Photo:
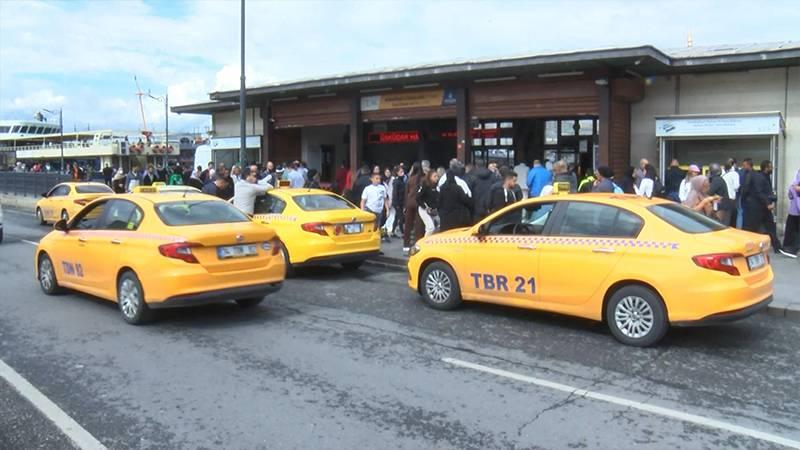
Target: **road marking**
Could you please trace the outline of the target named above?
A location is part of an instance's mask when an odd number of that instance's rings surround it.
[[[719,429],[800,450],[800,441],[793,440],[772,434],[701,416],[623,398],[583,389],[563,384],[490,367],[457,359],[444,357],[440,360],[446,363],[495,375],[568,393],[568,394],[602,401],[659,415],[706,427]]]
[[[0,377],[4,378],[13,387],[51,421],[78,447],[85,450],[104,450],[107,448],[35,387],[9,366],[0,359]]]
[[[6,213],[10,213],[22,215],[26,216],[35,217],[35,214],[28,212],[10,208],[6,207],[5,210]]]
[[[34,246],[38,246],[40,244],[37,242],[31,241],[23,239],[20,240],[23,242]]]

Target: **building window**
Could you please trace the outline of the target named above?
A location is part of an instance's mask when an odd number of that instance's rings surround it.
[[[513,128],[513,122],[501,122],[500,124],[500,128],[506,129],[509,128]]]
[[[579,136],[590,136],[594,135],[593,128],[593,119],[582,119],[578,121],[579,125]]]
[[[488,122],[484,124],[484,128],[488,130],[489,129],[497,129],[497,123],[495,122]]]
[[[544,145],[556,145],[558,142],[558,122],[554,121],[545,121]]]
[[[499,144],[503,146],[508,146],[513,145],[513,138],[511,137],[501,137],[499,141]]]
[[[561,136],[575,136],[575,126],[576,120],[561,120]]]

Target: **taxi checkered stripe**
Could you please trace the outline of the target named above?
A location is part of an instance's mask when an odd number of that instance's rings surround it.
[[[677,250],[680,243],[657,241],[617,238],[592,238],[570,237],[543,237],[521,236],[489,236],[484,238],[485,242],[494,243],[531,244],[550,244],[574,246],[602,246],[611,247],[642,248],[658,250],[664,250],[666,249]],[[458,244],[475,243],[480,242],[480,238],[473,236],[465,237],[446,237],[434,238],[427,240],[428,243],[435,244]]]
[[[280,214],[260,214],[253,217],[264,220],[274,220],[281,221],[294,222],[297,220],[297,216],[292,216]]]

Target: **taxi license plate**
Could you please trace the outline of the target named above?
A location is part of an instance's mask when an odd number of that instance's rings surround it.
[[[753,271],[762,267],[766,264],[766,259],[763,253],[758,254],[747,257],[747,262],[749,270]]]
[[[344,230],[345,234],[352,234],[361,233],[363,229],[363,224],[359,223],[355,223],[357,224],[345,224],[344,226]]]
[[[257,246],[253,244],[245,245],[223,246],[217,248],[217,252],[219,259],[224,259],[244,257],[253,256],[257,255]]]

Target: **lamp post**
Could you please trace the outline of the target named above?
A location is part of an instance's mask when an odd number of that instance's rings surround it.
[[[65,169],[64,164],[64,143],[63,138],[64,140],[63,133],[63,108],[59,108],[58,112],[59,116],[60,143],[60,171],[62,174]],[[55,111],[50,110],[46,109],[41,110],[49,114],[55,114]]]
[[[245,75],[245,0],[241,0],[241,34],[240,38],[241,60],[240,91],[239,101],[240,103],[240,140],[239,163],[242,167],[245,163],[246,153],[246,98]]]
[[[158,97],[154,96],[148,92],[148,97],[164,103],[165,109],[165,144],[168,149],[169,146],[169,142],[168,138],[169,134],[169,120],[168,122],[169,113],[168,90],[163,97]],[[166,167],[166,160],[167,156],[165,154],[163,162]]]

